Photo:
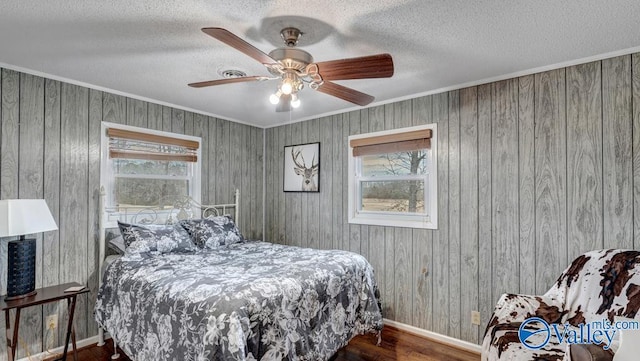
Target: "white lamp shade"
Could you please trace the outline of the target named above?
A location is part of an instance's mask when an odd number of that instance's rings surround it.
[[[58,229],[56,224],[44,199],[14,199],[12,200],[0,200],[0,237],[21,236],[21,235],[44,232]]]

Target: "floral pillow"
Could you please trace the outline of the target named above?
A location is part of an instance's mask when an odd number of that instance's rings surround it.
[[[125,244],[127,253],[133,253],[158,252],[162,253],[177,252],[188,252],[196,250],[196,249],[188,233],[180,225],[146,225],[130,224],[118,222],[118,225]]]
[[[233,221],[229,216],[217,216],[201,219],[184,220],[179,223],[187,230],[196,245],[201,248],[207,248],[212,249],[244,241],[243,237]]]

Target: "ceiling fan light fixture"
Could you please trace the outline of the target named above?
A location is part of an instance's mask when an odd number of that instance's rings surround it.
[[[271,104],[276,105],[279,103],[280,99],[280,94],[279,90],[277,93],[273,94],[270,95],[269,100]]]
[[[280,85],[280,89],[284,95],[289,95],[298,91],[302,88],[302,82],[299,78],[295,71],[288,70],[282,74],[282,81]]]
[[[301,103],[297,95],[296,94],[292,94],[292,96],[290,104],[293,108],[298,108],[301,104]]]
[[[280,89],[282,93],[287,95],[291,94],[293,90],[293,86],[289,80],[287,79],[285,79],[282,83]]]

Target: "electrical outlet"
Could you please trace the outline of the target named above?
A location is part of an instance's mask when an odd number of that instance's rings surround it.
[[[474,325],[480,325],[480,312],[476,311],[472,311],[471,314],[471,324]]]
[[[58,316],[57,314],[53,314],[46,317],[46,324],[48,329],[56,329],[58,324]]]

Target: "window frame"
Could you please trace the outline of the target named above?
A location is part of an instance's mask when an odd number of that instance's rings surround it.
[[[186,180],[190,181],[189,192],[189,197],[199,204],[201,204],[201,173],[202,167],[201,163],[202,159],[201,149],[202,141],[200,137],[193,136],[138,127],[107,122],[102,122],[101,127],[100,168],[100,181],[101,187],[105,194],[103,207],[107,214],[107,222],[111,224],[111,218],[115,219],[119,219],[120,215],[116,207],[114,190],[116,177],[129,178],[140,178],[157,179]],[[199,145],[196,151],[197,162],[189,162],[193,176],[168,176],[145,174],[135,177],[131,177],[127,175],[118,175],[113,172],[113,161],[109,154],[109,137],[106,132],[109,128],[132,131],[147,134],[198,142]]]
[[[374,225],[428,229],[437,229],[438,221],[437,205],[438,201],[437,184],[437,124],[433,123],[424,125],[348,136],[348,223],[355,224]],[[361,167],[361,157],[353,155],[352,140],[357,139],[370,138],[408,132],[425,130],[429,128],[432,132],[427,160],[428,172],[424,175],[405,175],[382,177],[363,177],[357,174]],[[425,179],[424,195],[425,213],[406,213],[392,212],[362,211],[358,205],[362,203],[361,181],[399,181]]]

